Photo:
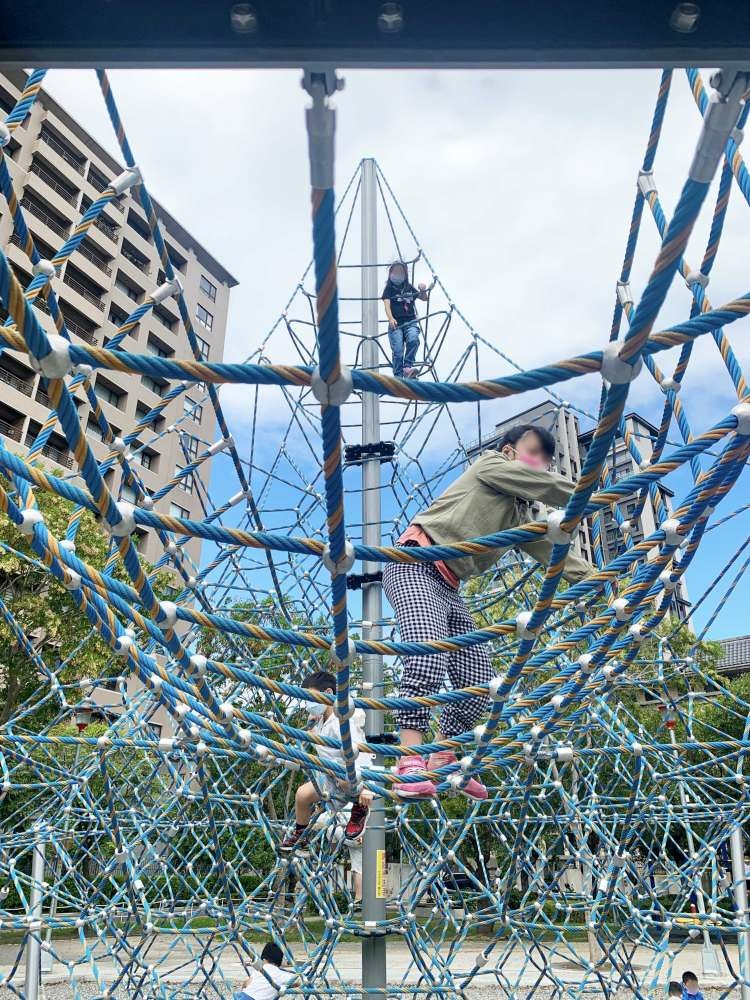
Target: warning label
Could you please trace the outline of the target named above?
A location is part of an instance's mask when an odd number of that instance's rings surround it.
[[[376,898],[383,899],[387,897],[386,880],[386,854],[385,850],[378,850],[376,864]]]

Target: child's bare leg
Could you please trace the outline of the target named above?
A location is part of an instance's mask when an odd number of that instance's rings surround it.
[[[417,730],[407,729],[400,729],[400,740],[403,745],[411,747],[421,746],[424,741],[425,734]],[[438,733],[436,738],[438,742],[445,739],[442,733]]]
[[[312,782],[306,782],[299,787],[296,793],[295,800],[295,818],[298,826],[306,826],[310,822],[313,806],[320,800],[320,794],[316,789]]]

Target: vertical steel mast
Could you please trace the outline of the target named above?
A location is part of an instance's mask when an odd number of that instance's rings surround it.
[[[378,360],[377,211],[377,190],[375,160],[364,159],[361,168],[361,258],[362,330],[363,339],[362,358],[364,370],[375,368]],[[363,919],[366,928],[385,919],[385,840],[383,799],[373,801],[363,847]],[[362,456],[362,519],[364,544],[377,546],[381,545],[381,466],[378,455],[372,457]],[[367,1000],[384,1000],[386,993],[386,937],[372,934],[362,939],[363,997]],[[363,638],[380,639],[379,623],[382,618],[382,585],[377,582],[363,584],[362,611],[363,623]],[[380,442],[379,396],[374,393],[362,392],[362,444]],[[378,655],[364,655],[363,660],[363,684],[365,693],[374,697],[383,696],[383,657]],[[366,736],[383,733],[383,712],[367,710]],[[379,566],[374,563],[364,563],[364,574],[377,572]]]

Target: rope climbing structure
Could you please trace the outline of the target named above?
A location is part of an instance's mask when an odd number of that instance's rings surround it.
[[[19,656],[29,664],[35,683],[0,724],[0,997],[37,997],[40,963],[50,962],[74,997],[227,997],[257,967],[263,941],[276,940],[295,974],[283,994],[322,997],[609,996],[651,997],[701,950],[703,969],[722,984],[715,995],[750,997],[750,925],[745,888],[743,830],[750,818],[750,706],[741,688],[720,682],[704,632],[744,579],[746,541],[693,601],[709,621],[699,636],[672,615],[674,592],[712,532],[735,530],[748,506],[732,500],[750,452],[750,397],[729,329],[750,311],[750,292],[717,306],[707,296],[731,197],[750,203],[750,180],[740,149],[750,74],[723,70],[707,89],[698,71],[687,71],[695,106],[696,151],[671,219],[659,199],[655,163],[674,73],[663,72],[640,172],[610,332],[591,351],[526,370],[513,361],[500,333],[474,329],[452,298],[377,163],[363,160],[337,200],[333,183],[336,73],[307,72],[313,258],[271,329],[244,364],[204,361],[158,219],[104,71],[97,75],[125,165],[51,257],[39,256],[3,155],[0,188],[34,276],[24,288],[0,249],[1,350],[23,354],[43,378],[50,416],[24,455],[0,442],[0,505],[5,526],[0,612],[13,653],[0,670],[6,690]],[[511,529],[446,546],[394,547],[404,528],[463,471],[493,430],[494,402],[532,392],[576,413],[593,435],[566,509]],[[147,218],[165,279],[124,321],[105,349],[71,336],[55,294],[59,271],[109,204],[127,192],[138,200]],[[476,628],[452,639],[404,643],[380,591],[380,571],[387,562],[425,562],[501,551],[494,569],[464,587]],[[488,696],[491,710],[477,728],[440,742],[436,722],[425,751],[456,750],[458,760],[432,772],[437,799],[405,802],[396,791],[395,761],[410,751],[393,732],[395,710],[455,704]],[[145,490],[137,459],[161,411],[188,390],[214,412],[219,433],[156,495]],[[364,844],[364,902],[358,906],[341,811],[323,795],[303,851],[280,852],[302,779],[324,788],[326,778],[375,796]],[[393,258],[428,285],[415,378],[393,377],[378,283]],[[401,656],[442,654],[483,643],[498,675],[489,686],[442,690],[431,698],[398,697]],[[44,578],[43,601],[57,594],[88,627],[81,645],[62,658],[29,629],[18,600],[27,569]],[[127,434],[115,435],[93,391],[99,371],[167,382],[165,395]],[[122,350],[127,333],[166,296],[175,299],[193,356],[168,358]],[[697,346],[713,341],[725,373],[728,406],[708,420],[690,404],[690,363]],[[661,417],[646,450],[624,421],[632,382],[649,383]],[[584,519],[590,526],[596,572],[573,586],[562,582],[563,564]],[[0,131],[4,151],[38,96],[44,72],[34,71]],[[660,250],[641,290],[630,283],[639,240],[651,215]],[[73,391],[86,395],[110,454],[98,463],[78,418]],[[699,267],[686,256],[689,236],[708,199],[715,201],[707,246]],[[310,732],[305,706],[329,703],[340,723],[341,741]],[[202,499],[202,521],[164,512],[186,477]],[[602,391],[596,412],[567,402],[568,384],[587,375]],[[76,462],[68,473],[38,459],[58,427]],[[660,329],[658,312],[682,277],[685,320]],[[132,540],[139,529],[158,537],[163,555],[147,567]],[[301,685],[313,670],[331,670],[338,684],[333,699]],[[228,385],[243,385],[244,413],[230,425],[221,405]],[[544,568],[516,546],[546,536],[554,547]],[[617,437],[624,439],[636,471],[622,477],[610,461]],[[98,564],[77,546],[85,529],[106,539]],[[469,802],[459,791],[471,774],[487,783],[489,799]],[[632,527],[647,503],[655,513],[656,530],[638,538]],[[203,565],[193,568],[183,552],[189,538],[203,541]],[[354,710],[367,713],[366,743],[352,741]],[[119,468],[133,502],[110,490],[111,468]],[[364,967],[360,977],[345,956],[361,937]],[[95,645],[97,668],[84,676],[80,664]],[[618,529],[614,544],[604,545],[608,516]],[[154,712],[166,712],[170,725],[156,734]],[[159,434],[181,434],[180,420]],[[179,588],[165,591],[165,571]]]

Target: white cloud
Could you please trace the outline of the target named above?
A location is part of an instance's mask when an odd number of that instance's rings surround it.
[[[615,291],[659,78],[658,71],[576,72],[400,72],[348,71],[346,90],[338,96],[337,181],[339,194],[361,157],[375,154],[450,294],[482,335],[526,368],[603,346],[609,335]],[[115,72],[110,77],[130,141],[152,192],[241,282],[233,293],[226,355],[231,361],[247,357],[259,346],[293,289],[310,255],[309,178],[300,73],[285,71]],[[671,216],[687,172],[701,123],[684,75],[677,70],[654,172],[664,213]],[[696,433],[709,426],[730,408],[735,393],[712,341],[705,337],[695,349],[681,398]],[[747,291],[750,244],[746,204],[735,189],[709,294],[716,305]],[[52,71],[46,85],[97,137],[114,147],[93,72]],[[645,212],[631,283],[636,301],[642,292],[660,243],[649,211]],[[262,430],[269,442],[286,424],[288,412],[277,390],[262,390]],[[252,394],[235,385],[222,390],[222,400],[242,436],[247,433]],[[663,398],[646,373],[633,387],[631,403],[658,420]],[[689,295],[682,282],[676,281],[656,326],[662,328],[689,315]],[[687,251],[688,262],[696,268],[704,253],[716,189],[715,183]],[[596,410],[601,382],[592,377],[562,386],[560,395]],[[440,357],[439,374],[444,378],[469,339],[454,321]],[[268,354],[275,362],[300,361],[283,326],[269,339]],[[525,396],[484,405],[484,426],[535,401]],[[741,362],[750,363],[747,318],[726,329]],[[494,376],[511,370],[503,360],[484,347],[480,351],[481,375]],[[455,434],[451,428],[431,434],[426,445],[435,456],[452,448]],[[459,434],[469,436],[476,426],[474,405],[455,412]],[[397,250],[381,214],[379,259],[389,260]],[[341,272],[342,294],[357,296],[358,273]],[[349,259],[357,259],[359,234],[354,219]],[[678,355],[660,355],[658,364],[670,373]],[[342,304],[342,317],[356,320],[357,305]]]

